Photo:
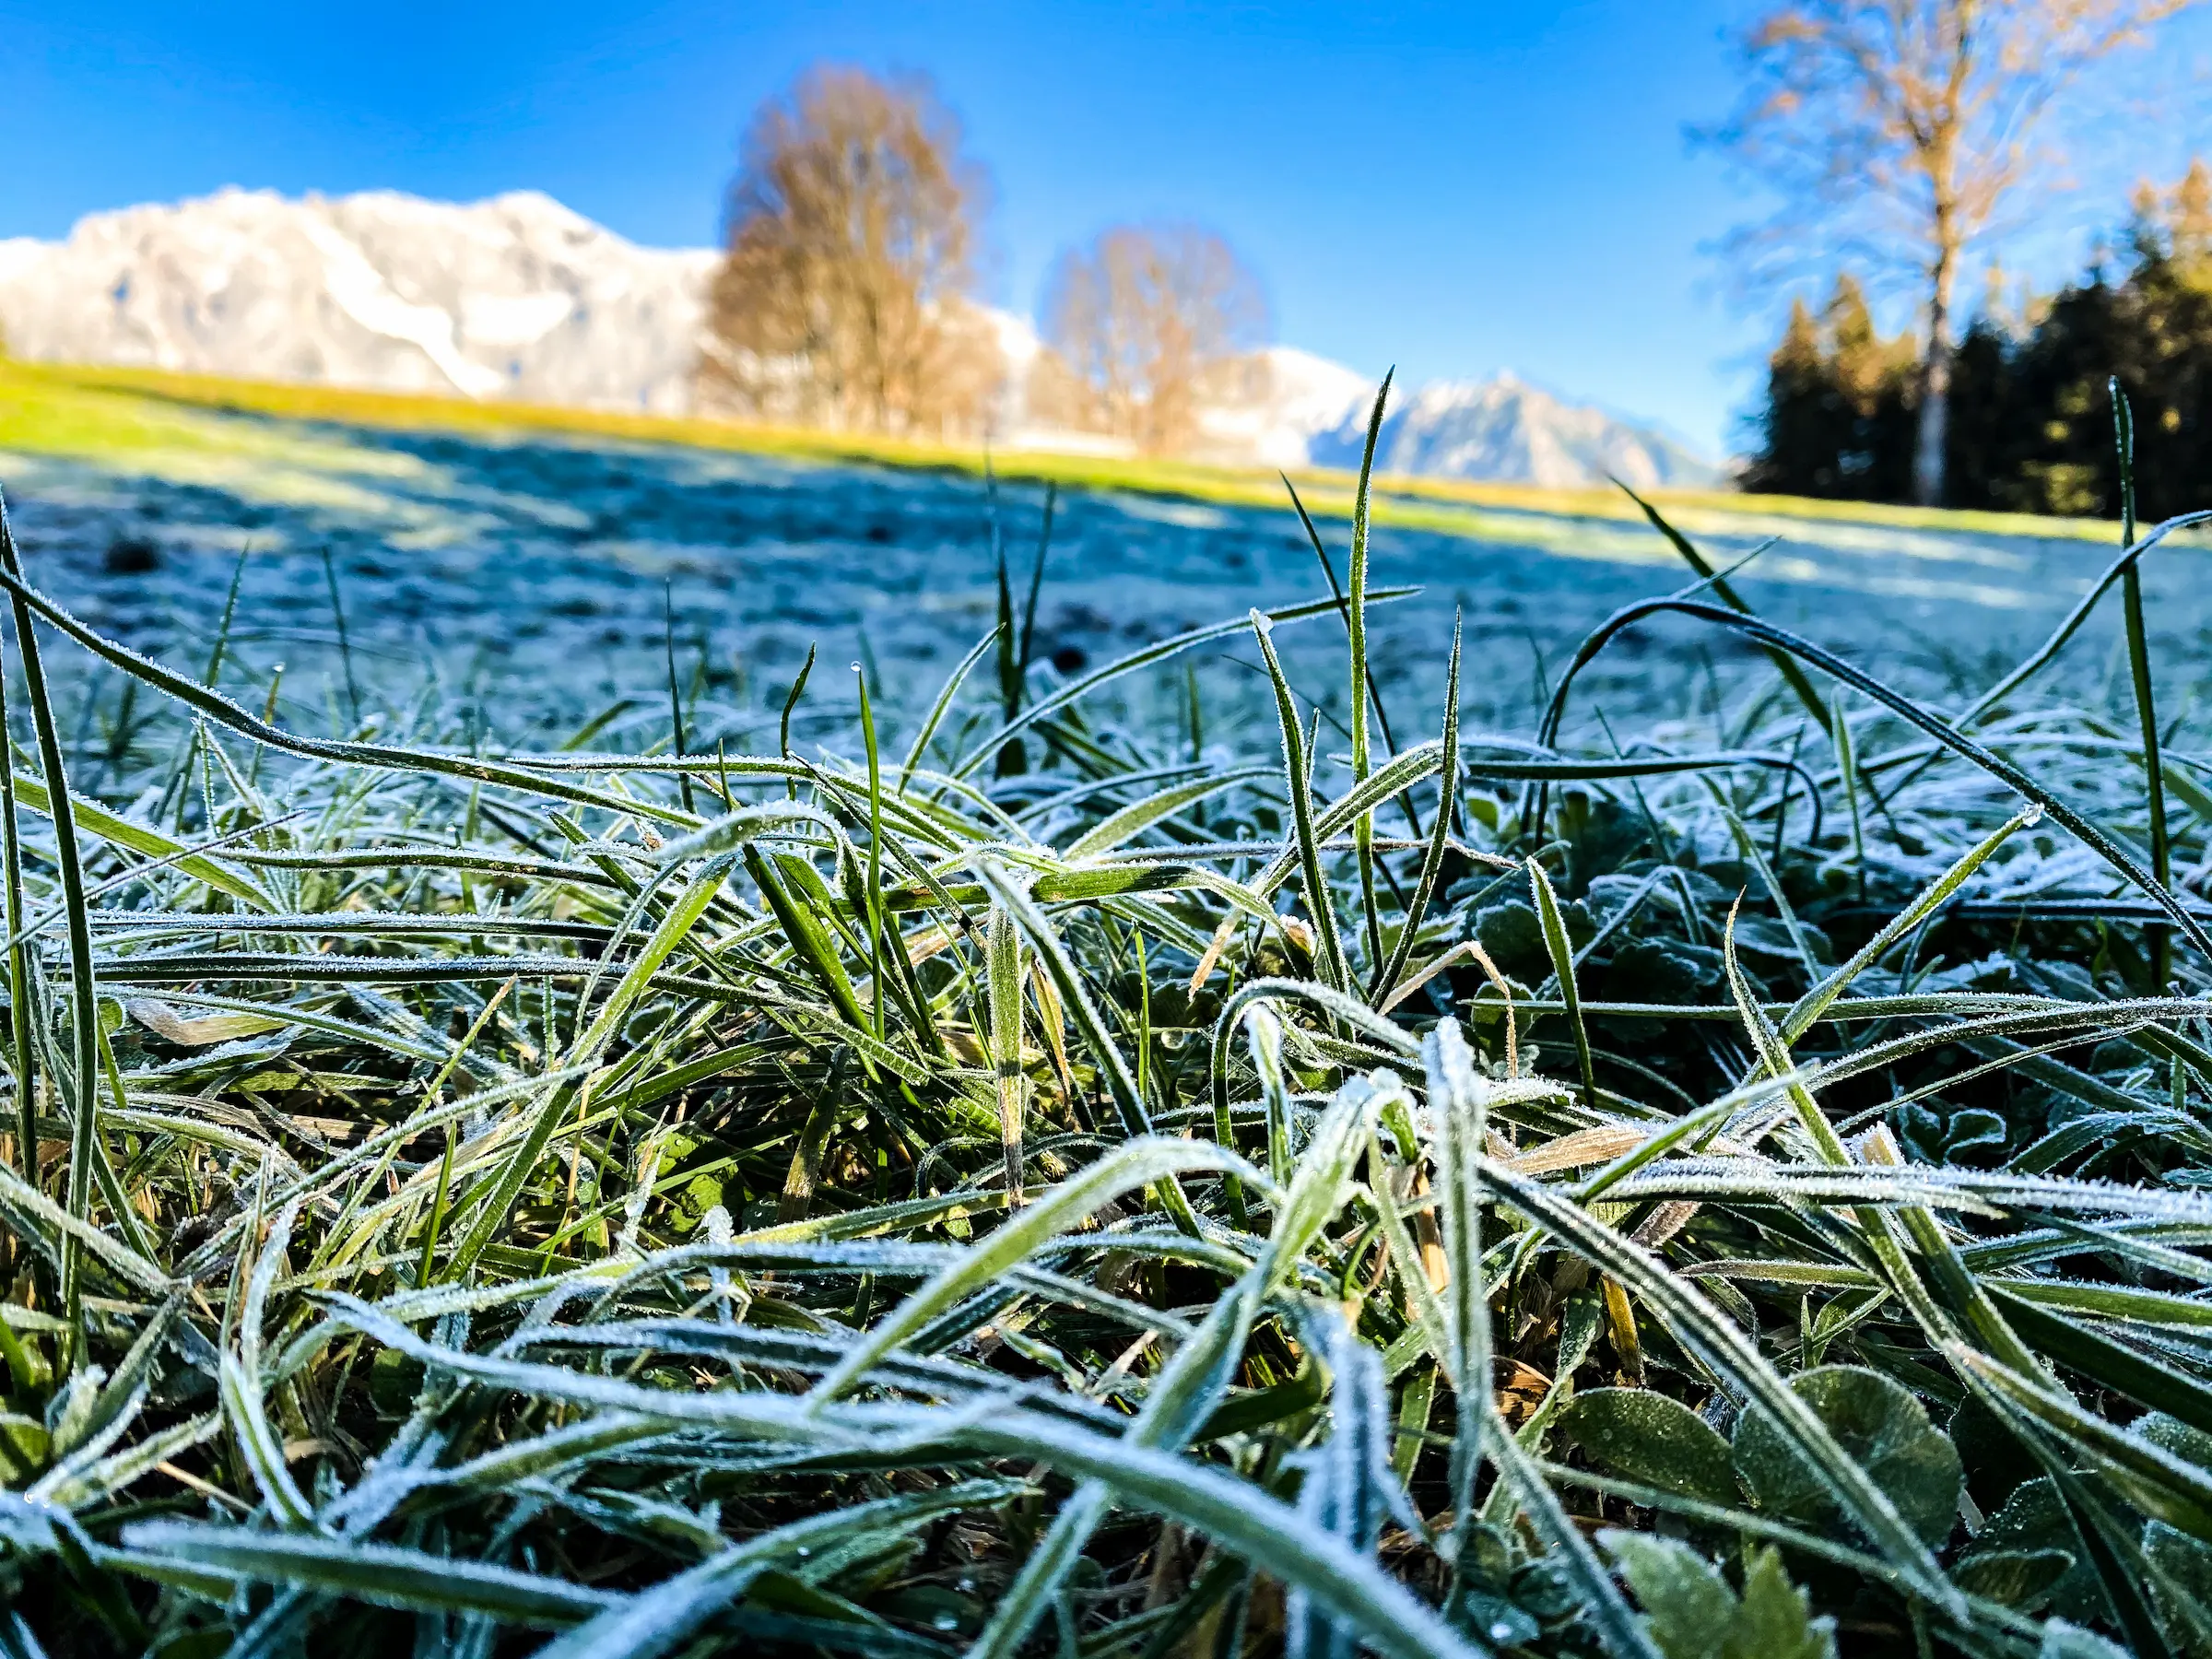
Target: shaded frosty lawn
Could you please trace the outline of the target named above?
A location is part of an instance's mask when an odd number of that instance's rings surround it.
[[[822,650],[815,692],[826,712],[850,702],[849,660],[872,658],[895,715],[938,681],[994,618],[996,545],[1024,583],[1040,538],[1043,492],[1025,486],[991,494],[973,478],[643,445],[537,440],[503,442],[229,416],[194,416],[222,441],[99,460],[0,453],[17,533],[36,580],[101,627],[182,662],[202,661],[241,550],[248,555],[235,635],[241,682],[288,660],[293,718],[320,718],[335,678],[333,611],[322,552],[331,550],[361,677],[397,690],[433,668],[449,693],[472,688],[514,738],[522,708],[541,716],[541,737],[629,693],[665,706],[665,615],[673,608],[679,679],[702,678],[726,711],[702,741],[752,742],[811,642]],[[1467,724],[1524,731],[1541,688],[1588,628],[1622,603],[1680,586],[1688,574],[1653,533],[1618,521],[1489,509],[1465,515],[1471,535],[1383,527],[1375,535],[1374,583],[1421,585],[1422,596],[1375,612],[1373,661],[1399,724],[1430,727],[1453,607],[1467,618]],[[1767,615],[1923,687],[1987,677],[2047,629],[2110,555],[2080,538],[1952,535],[1747,514],[1700,538],[1718,561],[1781,535],[1739,582]],[[1059,500],[1039,616],[1039,659],[1072,671],[1187,628],[1324,591],[1292,513],[1082,491]],[[1745,654],[1732,641],[1673,623],[1615,649],[1588,704],[1621,715],[1700,707]],[[2161,661],[2204,662],[2206,608],[2187,552],[2149,572]],[[1304,691],[1341,705],[1339,633],[1326,620],[1285,631],[1282,642]],[[1214,709],[1251,705],[1250,642],[1235,642],[1200,661]],[[2078,647],[2077,677],[2103,672],[2110,631]],[[1157,677],[1146,698],[1180,696],[1181,675]],[[1341,571],[1347,526],[1324,521]]]

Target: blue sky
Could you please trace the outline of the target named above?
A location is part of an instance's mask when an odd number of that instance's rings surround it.
[[[1747,0],[1265,6],[1037,0],[1032,5],[674,0],[634,6],[477,0],[174,5],[174,0],[0,3],[9,64],[0,117],[0,235],[61,236],[85,212],[241,184],[297,192],[391,187],[459,200],[535,186],[641,242],[695,245],[714,240],[737,134],[754,103],[822,56],[933,74],[996,179],[991,298],[1027,312],[1054,251],[1118,218],[1171,214],[1217,224],[1265,276],[1282,338],[1375,373],[1394,361],[1412,381],[1513,370],[1562,391],[1665,422],[1710,451],[1731,445],[1783,300],[1731,292],[1712,245],[1758,205],[1683,138],[1684,123],[1719,116],[1731,100],[1729,34],[1754,7]],[[2097,170],[2039,254],[2055,276],[2079,257],[2086,225],[2117,217],[2119,184],[2145,171],[2170,177],[2212,134],[2202,96],[2180,101],[2183,116],[2097,147]],[[2212,11],[2127,71],[2167,86],[2212,58]]]

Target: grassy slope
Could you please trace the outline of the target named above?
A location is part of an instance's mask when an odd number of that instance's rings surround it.
[[[856,461],[982,474],[987,458],[982,446],[812,431],[705,418],[666,417],[261,382],[138,369],[62,366],[0,360],[0,448],[115,461],[147,448],[210,444],[208,429],[170,411],[232,412],[301,421],[512,438],[537,435],[678,444],[819,461]],[[1661,491],[1654,497],[1678,524],[1694,530],[1742,524],[1744,519],[1856,524],[1887,528],[2112,540],[2112,528],[2103,523],[1718,492]],[[1378,521],[1453,533],[1483,534],[1486,517],[1500,512],[1641,523],[1637,509],[1616,490],[1393,477],[1378,480]],[[987,461],[1003,478],[1273,509],[1283,505],[1280,482],[1264,471],[1177,462],[1018,452],[992,454]],[[1319,514],[1349,516],[1354,478],[1343,470],[1304,469],[1294,476],[1310,508]]]

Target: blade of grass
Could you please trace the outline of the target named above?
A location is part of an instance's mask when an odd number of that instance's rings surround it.
[[[73,1132],[66,1177],[66,1207],[71,1218],[81,1224],[88,1218],[99,1132],[97,1033],[99,1012],[84,877],[76,838],[76,817],[29,608],[18,594],[13,602],[13,618],[55,834],[55,853],[66,907],[72,994],[70,1068],[55,1082]],[[62,1240],[61,1294],[72,1327],[81,1331],[80,1246],[74,1231]],[[20,561],[4,501],[0,501],[0,565],[10,579],[21,580]],[[69,1370],[85,1361],[80,1335],[71,1341]]]
[[[7,666],[4,644],[0,646],[0,878],[5,880],[5,912],[7,930],[10,1061],[18,1110],[18,1165],[27,1182],[35,1188],[41,1182],[36,1113],[35,1056],[29,1001],[31,989],[26,953],[21,841],[14,767],[5,761],[14,747],[6,703]],[[0,500],[0,534],[5,534],[5,502]]]
[[[1347,616],[1350,662],[1349,702],[1352,776],[1355,786],[1364,782],[1371,770],[1368,724],[1368,692],[1371,678],[1369,669],[1366,633],[1371,488],[1374,457],[1393,374],[1387,371],[1374,399],[1368,426],[1355,494],[1348,580],[1349,591]],[[1360,883],[1371,971],[1383,959],[1381,920],[1374,883],[1371,812],[1362,812],[1354,818],[1352,829]],[[1348,972],[1339,982],[1348,985]]]
[[[1444,721],[1440,750],[1438,812],[1413,894],[1402,916],[1398,939],[1389,960],[1370,982],[1367,998],[1370,1005],[1384,1010],[1404,976],[1436,887],[1451,841],[1449,832],[1459,783],[1459,716],[1462,621],[1455,612],[1453,641],[1447,672]]]
[[[999,1108],[1005,1186],[1010,1209],[1020,1206],[1025,1168],[1024,1142],[1027,1083],[1021,1057],[1022,1001],[1020,931],[1003,906],[994,906],[990,912],[986,940],[990,1049]]]
[[[1270,619],[1256,609],[1251,613],[1251,624],[1275,689],[1285,762],[1286,785],[1290,800],[1307,908],[1315,940],[1314,963],[1322,980],[1335,992],[1349,993],[1350,982],[1336,924],[1333,899],[1321,862],[1310,785],[1311,763],[1291,691],[1272,644]]]
[[[2075,811],[2035,779],[1894,689],[1825,650],[1762,620],[1691,601],[1663,599],[1640,602],[1617,613],[1583,641],[1547,709],[1541,735],[1547,744],[1555,737],[1574,675],[1627,626],[1643,616],[1669,610],[1773,643],[1884,705],[1974,766],[2036,804],[2168,914],[2198,949],[2212,958],[2212,936],[2172,892],[2114,840]]]
[[[1654,506],[1617,477],[1608,479],[1635,503],[1653,527],[1710,587],[1724,606],[1747,617],[1755,614],[1720,571],[1716,571],[1689,539],[1669,523]],[[1828,731],[1832,717],[1814,686],[1794,659],[1786,652],[1770,646],[1766,653],[1791,690],[1816,724]]]
[[[950,772],[955,779],[967,777],[1007,740],[1035,723],[1057,713],[1109,682],[1202,644],[1244,631],[1250,625],[1248,618],[1188,630],[1117,660],[1027,706],[1017,717],[982,739]],[[1324,600],[1279,607],[1264,614],[1274,623],[1295,622],[1336,610],[1335,602]],[[1371,606],[1409,597],[1420,591],[1416,587],[1394,587],[1371,591],[1367,599]]]
[[[680,761],[688,751],[682,700],[677,680],[674,650],[673,582],[671,578],[664,582],[664,641],[667,688],[670,709],[672,754]],[[696,811],[689,773],[679,770],[677,776],[681,804],[687,814]]]
[[[2123,577],[2124,614],[2133,692],[2143,749],[2151,870],[2160,885],[2171,885],[2171,857],[2160,740],[2141,589],[2140,560],[2128,562]],[[2121,500],[2123,553],[2131,548],[2136,539],[2135,441],[2131,405],[2115,376],[2107,381],[2113,415]],[[2170,981],[2170,939],[2165,928],[2154,923],[2145,932],[2151,960],[2151,986],[2154,994],[2164,994]]]
[[[1595,1109],[1596,1092],[1591,1047],[1583,1014],[1571,946],[1555,892],[1539,859],[1532,855],[1526,862],[1534,901],[1574,1042],[1584,1106]]]
[[[331,548],[326,543],[322,549],[322,558],[340,652],[345,681],[353,722],[357,732],[361,723],[361,701],[354,670],[347,629]]]
[[[1003,639],[1003,630],[994,630],[978,642],[962,660],[945,684],[912,741],[902,763],[896,793],[904,795],[915,771],[949,707],[971,671],[995,641]]]
[[[994,900],[1027,937],[1055,988],[1061,1003],[1084,1037],[1119,1115],[1124,1134],[1133,1139],[1151,1134],[1150,1115],[1135,1079],[1084,985],[1081,975],[1052,926],[1030,898],[995,862],[980,856],[971,866]],[[1159,1189],[1161,1203],[1183,1230],[1197,1237],[1198,1220],[1171,1174],[1160,1179]]]

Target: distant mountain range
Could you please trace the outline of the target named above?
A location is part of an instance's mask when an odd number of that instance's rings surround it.
[[[1572,404],[1507,371],[1483,382],[1438,382],[1419,387],[1389,408],[1377,444],[1377,471],[1418,477],[1523,481],[1560,488],[1616,477],[1636,488],[1707,488],[1720,482],[1720,468],[1659,430],[1621,418],[1594,406]],[[1309,449],[1313,465],[1357,467],[1361,458],[1369,413],[1362,405],[1332,429],[1315,434]]]
[[[641,249],[535,191],[456,206],[384,191],[331,198],[227,189],[206,197],[88,216],[61,241],[0,240],[0,339],[18,357],[668,413],[685,412],[713,251]],[[1385,421],[1377,458],[1382,470],[1410,475],[1571,486],[1617,476],[1636,486],[1703,486],[1718,481],[1718,467],[1663,433],[1500,375],[1485,382],[1437,382],[1402,395]],[[1358,465],[1373,385],[1366,375],[1304,351],[1277,346],[1251,394],[1201,411],[1203,458],[1277,466]],[[1026,319],[996,315],[1010,371],[1000,442],[1014,447],[1107,448],[1095,437],[1041,429],[1027,420],[1023,383],[1038,346]]]
[[[173,206],[145,206],[87,217],[58,244],[21,239],[0,241],[0,335],[18,356],[396,390],[680,412],[688,406],[703,285],[718,263],[712,252],[642,250],[539,193],[516,192],[463,206],[388,192],[299,199],[232,189]]]

